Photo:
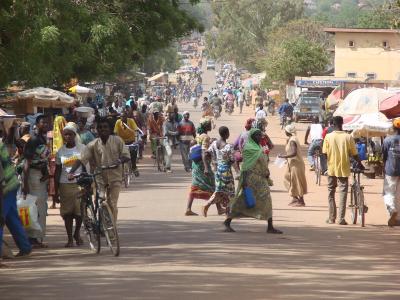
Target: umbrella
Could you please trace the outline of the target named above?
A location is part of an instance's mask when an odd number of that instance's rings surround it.
[[[0,108],[0,118],[14,118],[17,116],[13,114],[8,114],[7,112]]]
[[[56,108],[67,107],[73,104],[74,98],[62,92],[48,88],[39,87],[27,90],[17,93],[17,100],[32,100],[32,105],[37,106],[49,108],[50,107]]]
[[[400,93],[398,93],[381,101],[379,105],[379,111],[386,115],[388,118],[392,118],[399,117],[400,115]]]
[[[343,129],[347,131],[353,131],[353,136],[358,137],[371,137],[384,136],[388,134],[392,128],[392,122],[387,119],[385,115],[379,112],[373,113],[368,113],[360,115],[356,115],[344,117],[344,122]]]
[[[70,92],[74,94],[94,94],[97,92],[93,89],[92,89],[78,85],[77,85],[70,88],[69,91]]]
[[[329,110],[332,110],[337,108],[339,104],[343,99],[341,98],[343,94],[343,89],[341,86],[337,86],[329,95],[325,103],[325,108]]]
[[[379,102],[395,94],[395,93],[384,89],[376,88],[362,88],[353,91],[349,94],[339,106],[337,110],[334,112],[334,116],[356,115],[370,113],[374,113],[379,112]]]

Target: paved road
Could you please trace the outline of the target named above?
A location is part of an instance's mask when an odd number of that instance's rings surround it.
[[[119,204],[119,228],[122,247],[120,257],[114,258],[105,247],[99,256],[90,254],[85,247],[68,249],[62,248],[65,242],[64,229],[57,210],[49,210],[49,249],[37,251],[30,258],[10,261],[11,269],[0,270],[0,299],[221,299],[400,299],[399,230],[384,226],[386,217],[380,194],[381,180],[364,180],[367,200],[370,210],[367,216],[367,227],[330,225],[325,224],[327,206],[326,177],[322,186],[317,188],[312,181],[312,173],[308,174],[310,193],[305,197],[307,206],[303,208],[288,207],[289,198],[282,184],[283,170],[270,166],[275,185],[272,190],[275,225],[285,233],[280,236],[266,235],[264,222],[247,219],[235,221],[231,224],[238,232],[230,234],[222,232],[222,217],[217,216],[214,206],[210,209],[208,218],[184,216],[187,195],[191,178],[182,168],[178,152],[175,154],[172,174],[161,174],[156,172],[151,160],[147,157],[141,164],[141,177],[128,189],[122,192]],[[230,126],[233,140],[242,129],[245,119],[252,113],[248,108],[242,116],[236,112],[231,116],[223,115],[217,124]],[[283,150],[285,140],[275,117],[269,117],[268,132],[277,146],[271,155],[272,159]],[[181,104],[182,109],[189,109],[195,121],[199,120],[200,112]],[[213,72],[207,72],[204,81],[208,85],[213,83]],[[306,124],[299,124],[299,134],[302,140]],[[200,212],[201,200],[194,203],[194,211]],[[211,136],[218,136],[215,129]]]

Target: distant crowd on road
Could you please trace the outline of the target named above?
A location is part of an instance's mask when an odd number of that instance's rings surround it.
[[[150,141],[150,155],[159,171],[172,172],[172,156],[175,148],[179,148],[184,170],[191,173],[192,179],[185,216],[198,215],[191,209],[194,199],[206,200],[200,213],[206,218],[211,205],[215,204],[219,215],[225,215],[224,228],[225,232],[234,232],[231,220],[248,217],[267,221],[266,233],[279,234],[283,232],[274,226],[271,190],[273,183],[269,169],[270,153],[274,145],[267,133],[268,115],[273,116],[275,112],[275,100],[264,96],[261,90],[246,91],[233,68],[218,77],[224,81],[223,86],[217,86],[209,91],[209,97],[204,97],[201,108],[203,116],[196,127],[190,118],[189,111],[180,112],[178,104],[186,99],[186,86],[195,94],[192,101],[203,96],[201,72],[179,78],[176,86],[168,84],[160,88],[137,93],[127,99],[117,98],[102,105],[88,97],[87,105],[93,113],[82,113],[78,106],[71,108],[68,114],[52,116],[39,114],[11,127],[2,122],[2,139],[0,143],[1,217],[0,242],[3,238],[3,226],[7,227],[19,249],[17,257],[29,256],[34,248],[46,248],[47,197],[52,197],[51,209],[60,203],[60,214],[64,221],[67,241],[65,247],[81,246],[85,243],[80,234],[83,220],[80,199],[80,187],[74,174],[85,172],[93,172],[100,167],[117,166],[111,169],[103,169],[97,190],[101,193],[107,193],[107,200],[112,210],[115,224],[117,220],[119,192],[126,181],[126,164],[133,176],[140,176],[138,163],[144,156],[146,145]],[[353,169],[363,169],[363,147],[348,133],[343,130],[343,117],[333,117],[327,125],[321,123],[319,118],[314,118],[306,133],[305,144],[309,144],[307,158],[313,171],[316,167],[316,149],[320,151],[319,167],[322,174],[328,176],[328,224],[348,225],[345,219],[350,176]],[[306,203],[304,198],[308,191],[305,166],[295,124],[292,120],[293,106],[286,99],[278,109],[283,131],[287,138],[286,150],[277,157],[285,162],[284,182],[291,199],[289,206],[304,207]],[[399,162],[400,144],[400,119],[394,119],[395,135],[386,137],[382,145],[382,152],[385,170],[384,189],[384,201],[389,213],[388,226],[398,225],[400,166]],[[218,126],[219,139],[211,139],[209,133],[216,125],[224,104],[227,115],[233,113],[235,105],[242,114],[244,105],[251,106],[254,110],[251,117],[245,122],[244,130],[232,143],[228,142],[230,131],[226,126]],[[32,198],[37,216],[23,216],[30,211],[20,209]],[[335,193],[338,186],[340,195],[339,213],[336,208]],[[37,226],[32,227],[31,221],[36,221]]]

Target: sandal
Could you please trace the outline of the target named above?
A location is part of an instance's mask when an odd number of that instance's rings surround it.
[[[228,221],[226,219],[223,223],[223,224],[225,227],[224,232],[237,232],[230,226],[230,222],[226,222]]]
[[[64,247],[66,248],[70,248],[74,246],[73,241],[68,241],[65,245]]]
[[[78,236],[74,236],[75,241],[77,246],[80,246],[84,244],[84,242],[80,235],[76,235]]]
[[[272,234],[283,234],[283,232],[277,229],[273,228],[272,229],[268,229],[267,232],[267,233]]]
[[[190,210],[188,211],[186,211],[185,216],[197,216],[199,215],[195,213]]]

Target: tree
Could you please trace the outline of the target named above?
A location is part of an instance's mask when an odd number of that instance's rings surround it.
[[[295,76],[307,76],[324,71],[329,61],[328,56],[324,48],[320,44],[307,40],[303,37],[293,37],[295,38],[286,39],[279,45],[271,49],[270,50],[264,60],[264,64],[267,75],[266,79],[269,84],[273,83],[284,84],[294,81]]]
[[[244,66],[252,70],[257,70],[256,61],[258,52],[265,52],[267,48],[269,32],[291,20],[300,18],[303,14],[303,0],[280,0],[282,1],[268,0],[259,1],[253,0],[225,0],[227,1],[213,1],[214,23],[215,29],[210,32],[207,36],[207,45],[209,52],[213,57],[227,61],[233,61],[240,66]]]
[[[143,71],[148,74],[152,74],[152,73],[161,71],[166,72],[173,72],[179,68],[179,58],[177,54],[177,47],[174,45],[158,50],[151,55],[145,58],[143,65]]]
[[[258,61],[259,68],[266,71],[266,79],[263,84],[270,86],[274,83],[279,86],[284,86],[288,83],[293,81],[295,76],[304,76],[315,75],[326,70],[329,60],[329,55],[326,49],[332,48],[333,44],[332,38],[323,31],[323,24],[313,21],[309,19],[292,20],[285,25],[276,29],[270,33],[268,37],[269,43],[266,55],[260,55]]]
[[[189,33],[193,30],[202,30],[203,26],[181,8],[178,0],[163,0],[141,1],[117,0],[2,0],[0,4],[0,87],[13,80],[26,81],[27,86],[61,84],[68,81],[71,77],[77,77],[81,80],[103,79],[112,78],[115,74],[129,69],[133,64],[142,62],[145,58],[161,48],[168,47],[172,41]],[[184,1],[195,5],[199,0]]]

